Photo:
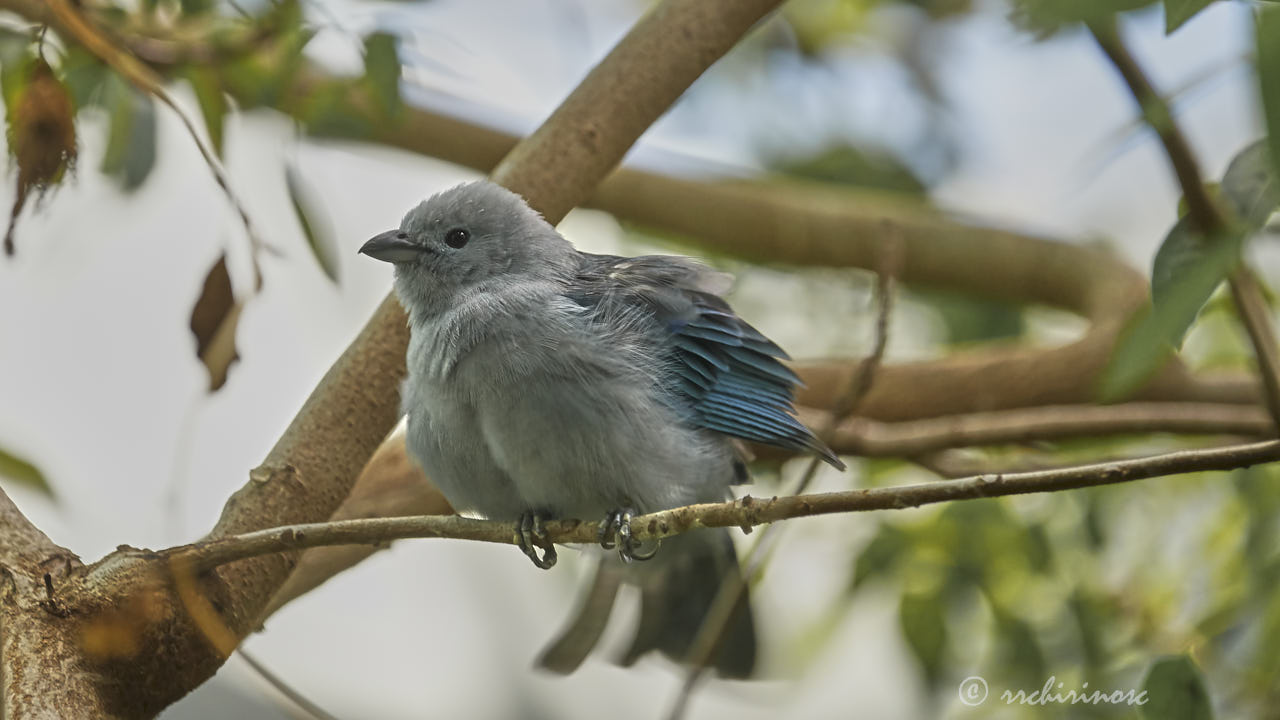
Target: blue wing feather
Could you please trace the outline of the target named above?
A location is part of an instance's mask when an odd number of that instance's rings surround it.
[[[615,302],[646,307],[665,332],[676,382],[671,386],[686,407],[693,422],[703,428],[750,441],[818,454],[827,462],[843,470],[844,464],[794,416],[794,388],[802,384],[798,376],[780,361],[789,357],[781,348],[735,314],[723,300],[706,286],[707,271],[681,258],[649,256],[629,258],[582,254],[583,264],[569,297],[586,306]]]

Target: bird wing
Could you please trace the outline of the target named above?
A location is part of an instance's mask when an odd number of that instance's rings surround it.
[[[798,376],[780,361],[790,358],[781,348],[735,314],[719,294],[728,288],[727,277],[684,258],[669,256],[644,256],[632,258],[582,253],[582,264],[568,297],[586,307],[618,305],[625,309],[644,308],[662,329],[678,396],[685,401],[697,426],[749,441],[815,454],[841,470],[845,465],[794,416],[793,389],[802,383]]]

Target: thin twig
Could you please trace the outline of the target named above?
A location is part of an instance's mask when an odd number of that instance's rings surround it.
[[[692,529],[708,527],[752,527],[794,518],[831,514],[910,508],[950,501],[1069,490],[1130,482],[1149,478],[1195,472],[1232,470],[1280,460],[1280,439],[1254,443],[1168,453],[1138,459],[1024,473],[976,476],[960,480],[781,497],[762,500],[749,496],[733,501],[692,505],[638,516],[632,520],[632,535],[640,541],[670,537]],[[170,562],[198,573],[239,560],[312,547],[353,544],[378,544],[405,538],[452,538],[514,545],[517,524],[450,516],[417,516],[361,519],[278,527],[171,548],[159,553]],[[600,524],[570,519],[546,523],[548,540],[562,544],[594,544]]]
[[[155,97],[175,113],[193,141],[217,183],[239,217],[250,241],[255,290],[261,287],[262,278],[259,254],[267,248],[255,231],[245,207],[233,190],[224,169],[213,152],[201,137],[193,121],[164,88],[162,78],[148,66],[137,59],[127,50],[118,47],[79,13],[69,0],[47,0],[48,7],[63,29],[74,36],[75,40],[140,90]]]
[[[883,362],[889,337],[889,324],[892,312],[895,284],[905,257],[905,248],[901,240],[901,230],[886,220],[886,240],[882,265],[878,273],[875,294],[878,309],[876,320],[873,348],[871,354],[861,360],[854,372],[848,389],[832,407],[832,417],[819,435],[829,444],[838,425],[856,411],[871,390],[877,371]]]
[[[910,458],[911,462],[943,479],[952,480],[981,475],[1006,475],[1076,467],[1079,462],[1068,462],[1045,453],[1023,452],[1015,459],[1003,462],[997,459],[984,459],[961,451],[949,450]],[[1089,458],[1091,463],[1098,464],[1128,461],[1145,455],[1131,453],[1115,452]],[[1248,442],[1249,438],[1223,437],[1216,443],[1210,443],[1206,447],[1217,447]]]
[[[238,648],[236,652],[247,665],[252,669],[279,693],[309,717],[318,720],[339,720],[334,716],[326,711],[299,691],[294,688],[243,648]]]
[[[1259,372],[1266,390],[1265,397],[1271,416],[1275,423],[1272,434],[1280,427],[1280,345],[1277,341],[1269,307],[1261,287],[1253,273],[1241,265],[1230,277],[1230,287],[1237,310],[1254,348]]]
[[[1104,23],[1089,24],[1089,28],[1098,45],[1118,70],[1139,106],[1146,122],[1157,132],[1186,199],[1188,217],[1207,240],[1219,239],[1231,231],[1231,223],[1205,188],[1196,160],[1167,103],[1155,88],[1125,44],[1112,18]],[[1254,346],[1260,374],[1267,393],[1267,405],[1278,428],[1280,428],[1280,358],[1275,334],[1260,287],[1247,270],[1240,269],[1229,275],[1229,284],[1242,321]]]
[[[1219,208],[1204,188],[1197,162],[1168,105],[1159,94],[1125,44],[1112,18],[1107,21],[1089,24],[1089,29],[1095,41],[1120,74],[1138,104],[1144,119],[1160,138],[1186,200],[1188,216],[1205,237],[1211,238],[1227,228],[1227,223]]]

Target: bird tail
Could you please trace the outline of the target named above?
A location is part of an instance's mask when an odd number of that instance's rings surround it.
[[[656,650],[680,664],[702,661],[689,655],[711,640],[716,640],[704,663],[724,677],[741,679],[751,676],[755,667],[757,646],[754,620],[730,535],[725,529],[708,529],[689,532],[663,541],[663,546],[653,560],[622,569],[613,558],[604,558],[579,614],[558,639],[549,646],[538,662],[543,668],[562,673],[572,672],[596,644],[610,613],[620,579],[639,585],[641,592],[641,614],[635,637],[619,663],[629,666],[646,653]],[[710,633],[718,636],[700,640],[700,633]],[[720,628],[703,627],[710,621],[715,622]]]

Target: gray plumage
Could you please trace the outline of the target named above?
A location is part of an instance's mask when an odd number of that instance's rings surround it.
[[[815,452],[839,468],[840,461],[793,417],[792,389],[799,380],[779,360],[786,357],[781,349],[736,316],[719,296],[726,288],[725,276],[685,258],[670,256],[627,258],[579,253],[517,195],[483,180],[443,191],[408,212],[398,229],[372,239],[361,252],[395,263],[395,289],[409,316],[411,335],[402,398],[409,451],[456,509],[510,522],[528,514],[595,519],[623,507],[643,512],[724,499],[729,483],[745,479],[745,468],[731,437]],[[681,660],[722,578],[738,573],[727,531],[705,531],[664,543],[653,570],[639,570],[646,606],[628,661],[653,648]],[[755,650],[750,612],[744,605],[733,619],[716,664],[727,675],[749,674]]]

